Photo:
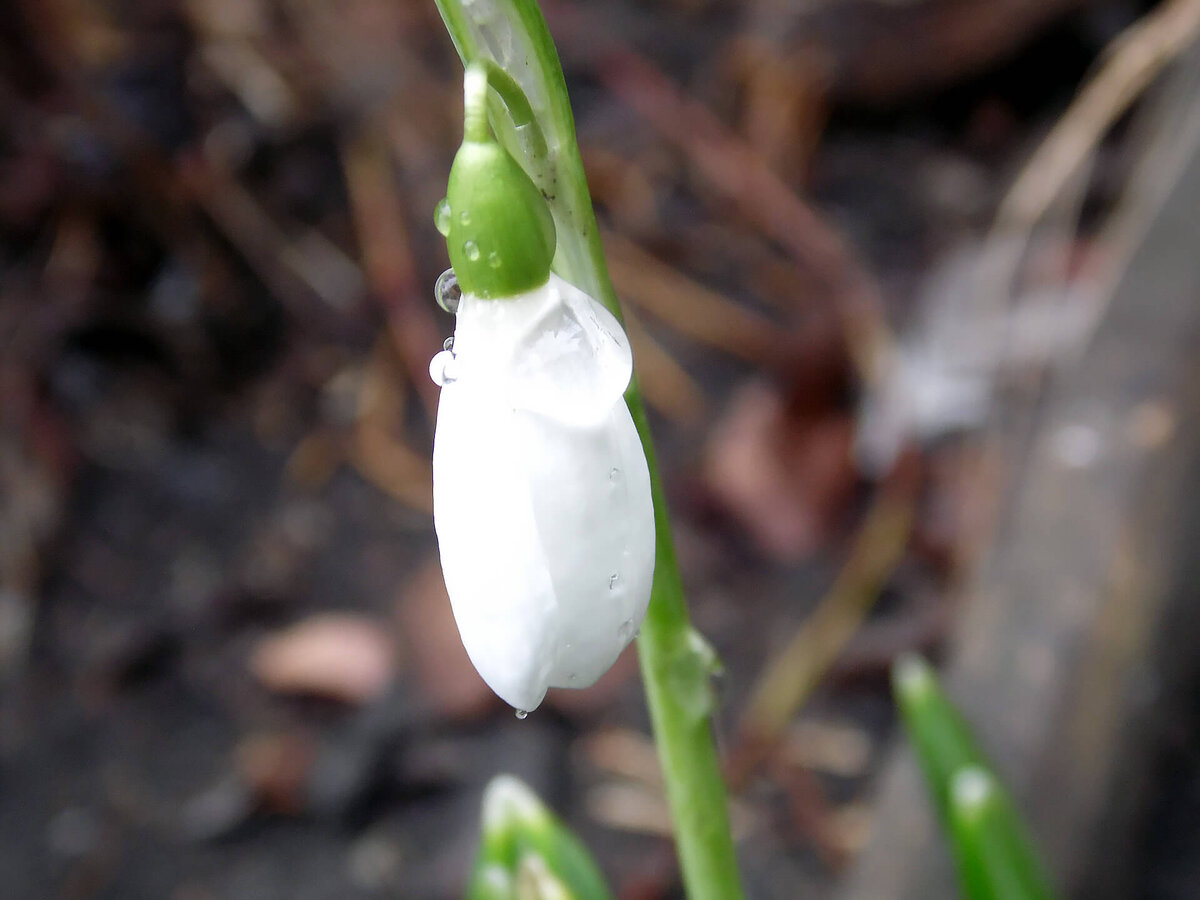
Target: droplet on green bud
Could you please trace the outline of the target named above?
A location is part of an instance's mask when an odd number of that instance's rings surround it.
[[[451,217],[451,208],[448,199],[444,198],[435,206],[434,219],[435,227],[444,237],[448,237],[450,231]]]

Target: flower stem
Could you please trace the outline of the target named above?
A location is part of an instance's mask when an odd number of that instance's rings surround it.
[[[464,78],[464,139],[482,143],[491,140],[491,132],[488,122],[488,94],[489,76],[487,68],[478,64],[472,64],[467,67]]]
[[[656,528],[656,566],[650,605],[638,639],[638,653],[673,821],[680,864],[687,893],[692,900],[738,900],[743,896],[729,822],[727,801],[712,730],[712,676],[717,662],[710,647],[691,626],[673,543],[665,495],[643,401],[635,375],[625,395],[644,447],[651,478]],[[604,303],[620,319],[621,311],[608,271],[576,139],[572,112],[559,59],[536,0],[435,0],[464,64],[489,63],[488,78],[504,102],[491,107],[493,128],[545,196],[555,220],[558,241],[553,267],[559,275]],[[507,81],[494,77],[493,67],[504,71]],[[535,128],[521,121],[527,108]]]

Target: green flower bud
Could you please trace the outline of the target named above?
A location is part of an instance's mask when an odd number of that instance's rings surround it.
[[[511,297],[547,283],[556,243],[554,223],[545,200],[528,175],[492,134],[487,121],[488,76],[483,66],[473,65],[467,69],[464,80],[464,139],[451,168],[445,206],[439,209],[440,224],[444,223],[450,260],[463,292],[487,299]]]
[[[486,789],[483,801],[481,846],[472,881],[467,893],[468,900],[490,900],[504,896],[503,890],[510,889],[515,900],[611,900],[611,896],[597,867],[580,841],[549,811],[526,785],[512,776],[503,775],[494,779]]]

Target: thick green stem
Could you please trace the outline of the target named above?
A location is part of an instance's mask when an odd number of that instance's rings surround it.
[[[712,676],[717,662],[710,647],[691,626],[674,549],[667,506],[642,397],[635,377],[625,396],[643,444],[650,471],[656,523],[656,567],[650,606],[638,640],[639,658],[674,825],[677,847],[686,890],[691,900],[737,900],[743,896],[729,823],[726,794],[712,731]],[[607,268],[576,139],[573,118],[559,59],[538,5],[531,0],[435,0],[464,64],[489,61],[511,76],[511,84],[488,78],[502,95],[506,110],[492,106],[494,131],[544,194],[555,219],[558,241],[553,268],[561,276],[603,302],[620,319],[621,311]],[[518,121],[523,104],[512,95],[514,84],[525,99],[539,129]]]
[[[635,383],[627,394],[627,401],[645,449],[650,469],[656,522],[656,567],[651,602],[638,639],[639,660],[671,810],[681,869],[689,898],[740,898],[742,893],[728,815],[726,793],[712,730],[713,696],[711,678],[718,664],[712,649],[691,626],[673,543],[666,501],[642,398]]]

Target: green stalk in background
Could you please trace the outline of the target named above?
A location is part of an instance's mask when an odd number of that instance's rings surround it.
[[[1054,895],[1021,819],[993,773],[965,719],[942,688],[932,667],[918,655],[902,656],[893,667],[893,690],[905,727],[926,780],[929,792],[954,856],[963,896],[969,900],[1052,900]]]
[[[978,766],[968,766],[956,771],[950,785],[950,836],[956,847],[960,866],[960,880],[964,896],[972,900],[1052,900],[1053,894],[1038,864],[1019,818],[1002,788],[990,772]]]
[[[743,896],[729,823],[726,794],[713,737],[711,677],[718,663],[710,647],[690,625],[671,533],[666,501],[636,373],[625,396],[644,447],[651,478],[656,526],[656,570],[649,609],[638,639],[639,658],[672,815],[684,884],[691,900],[737,900]],[[620,319],[622,313],[610,279],[575,134],[573,116],[559,59],[542,14],[534,0],[435,0],[464,64],[485,63],[493,89],[490,120],[498,137],[542,192],[554,217],[558,240],[552,268],[557,274],[599,300]]]
[[[898,659],[892,669],[893,694],[918,762],[922,770],[938,816],[944,828],[948,828],[950,819],[950,787],[954,774],[963,767],[972,766],[989,769],[990,764],[978,746],[969,726],[942,688],[932,667],[920,656],[909,654]]]

